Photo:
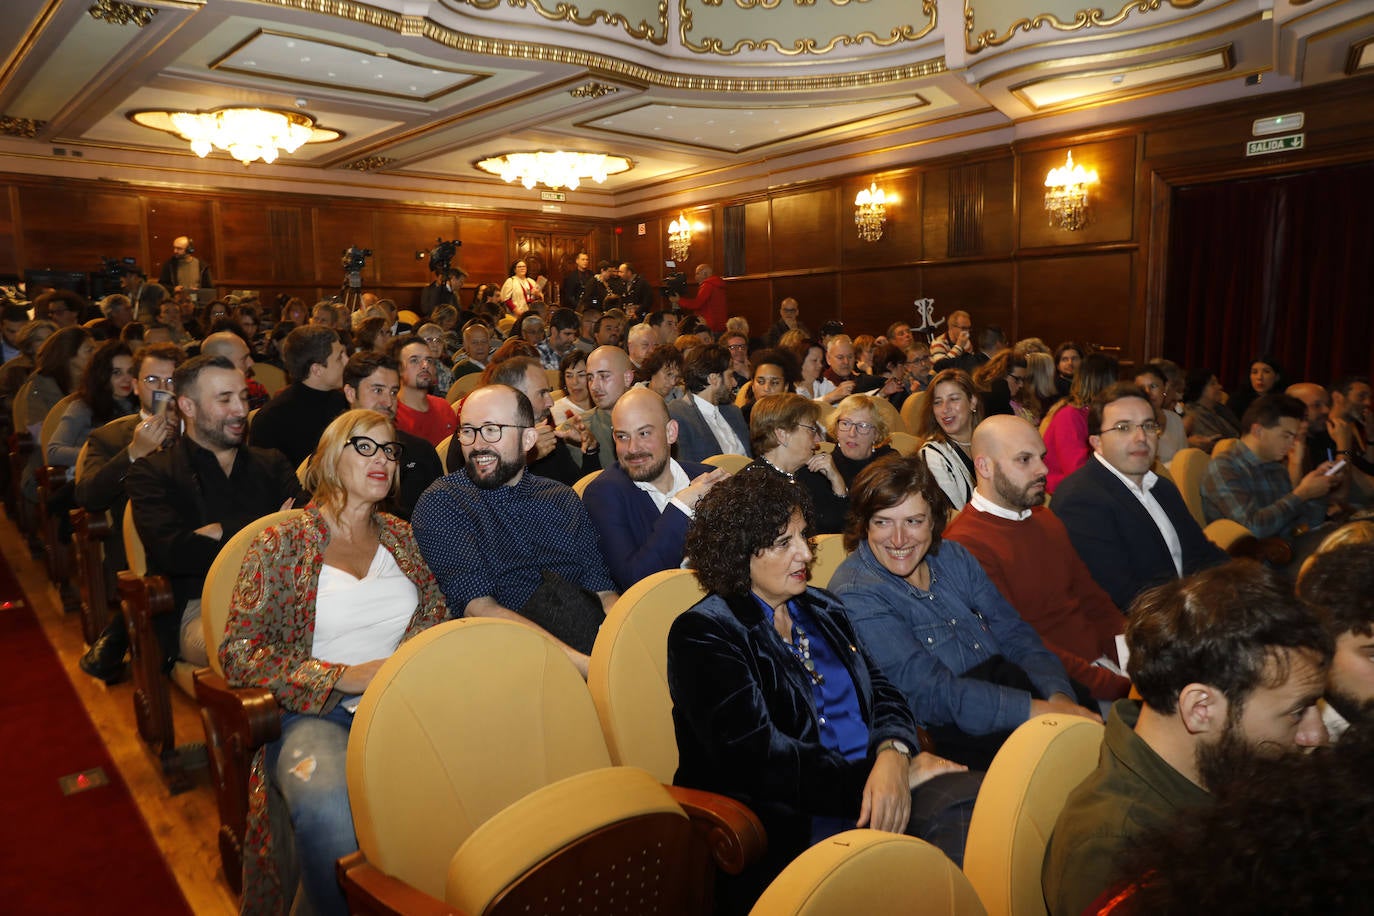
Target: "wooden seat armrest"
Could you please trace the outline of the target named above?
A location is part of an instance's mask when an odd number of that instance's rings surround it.
[[[340,859],[337,865],[338,878],[348,900],[350,912],[356,916],[466,916],[465,911],[450,905],[382,872],[368,862],[360,850]]]
[[[258,748],[280,737],[280,709],[272,692],[265,688],[252,687],[236,688],[229,686],[225,679],[207,667],[194,672],[195,692],[198,703],[225,723],[233,727],[234,732],[245,737],[244,747],[249,756]]]
[[[66,484],[74,481],[74,471],[71,467],[63,465],[40,465],[36,471],[37,480],[39,484],[56,490]]]
[[[174,595],[168,579],[164,576],[154,575],[139,577],[127,571],[118,574],[118,585],[120,596],[130,617],[129,623],[131,628],[142,622],[148,622],[153,617],[176,612]]]
[[[758,817],[744,804],[725,796],[705,791],[669,785],[665,787],[675,800],[687,813],[696,827],[707,838],[716,866],[728,874],[738,874],[746,867],[761,858],[767,847],[766,833]]]
[[[78,508],[70,510],[70,516],[74,531],[81,537],[87,540],[103,542],[108,539],[112,527],[109,512],[90,512],[85,509]]]

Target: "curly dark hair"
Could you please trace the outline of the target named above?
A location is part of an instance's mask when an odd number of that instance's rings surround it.
[[[116,357],[123,356],[133,357],[133,352],[128,343],[121,340],[107,340],[99,346],[92,355],[81,380],[78,390],[79,397],[88,405],[91,411],[93,429],[104,425],[120,415],[117,411],[112,386],[113,361]]]
[[[1143,592],[1131,606],[1124,634],[1129,652],[1128,674],[1147,705],[1164,715],[1175,712],[1179,692],[1191,682],[1211,684],[1238,710],[1256,687],[1286,680],[1288,649],[1316,654],[1323,669],[1330,664],[1335,644],[1311,607],[1294,595],[1291,584],[1274,571],[1253,560],[1235,560]],[[1267,664],[1270,658],[1279,663],[1276,671]]]
[[[680,374],[684,363],[684,358],[682,352],[672,345],[661,345],[653,348],[635,372],[635,382],[648,382],[660,371],[666,366],[675,366]]]
[[[685,546],[697,579],[706,592],[731,597],[747,596],[751,590],[749,559],[773,543],[798,511],[805,520],[804,536],[811,538],[816,520],[810,501],[804,490],[768,468],[750,466],[713,486],[696,504],[694,517],[687,531]]]
[[[1374,635],[1374,604],[1369,599],[1374,593],[1374,543],[1352,543],[1319,553],[1312,558],[1310,565],[1304,568],[1298,584],[1298,591],[1301,597],[1319,608],[1333,637],[1349,632],[1362,636]]]
[[[895,507],[914,495],[920,495],[927,503],[931,518],[931,542],[927,555],[937,555],[950,509],[948,498],[920,455],[906,456],[892,454],[873,461],[856,475],[850,489],[850,508],[844,533],[844,544],[847,552],[852,552],[867,536],[869,524],[876,513]]]
[[[1241,762],[1237,771],[1212,790],[1216,803],[1187,809],[1156,833],[1140,837],[1121,864],[1122,886],[1130,886],[1122,906],[1113,911],[1124,914],[1182,913],[1272,914],[1315,913],[1353,916],[1367,913],[1374,896],[1374,869],[1369,868],[1370,849],[1374,847],[1374,783],[1368,776],[1374,769],[1374,730],[1351,728],[1335,746],[1275,759],[1257,757]],[[1235,867],[1218,867],[1217,851],[1222,850]]]

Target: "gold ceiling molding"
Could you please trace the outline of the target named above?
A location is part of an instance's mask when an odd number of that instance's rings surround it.
[[[995,28],[976,32],[974,0],[964,0],[966,51],[971,54],[1003,44],[1012,39],[1017,31],[1029,32],[1047,25],[1056,30],[1070,32],[1092,27],[1107,28],[1122,22],[1133,12],[1144,13],[1157,10],[1166,2],[1176,9],[1190,9],[1204,0],[1128,0],[1116,13],[1108,16],[1100,7],[1078,10],[1071,21],[1063,22],[1053,12],[1042,13],[1030,18],[1021,18],[1011,23],[1000,36]]]
[[[1087,105],[1095,106],[1102,101],[1155,95],[1166,89],[1172,91],[1182,86],[1214,81],[1217,73],[1225,73],[1234,69],[1236,61],[1234,42],[1175,57],[1156,59],[1131,65],[1094,70],[1059,73],[1025,81],[1008,87],[1009,93],[1033,112],[1051,112],[1077,109]],[[1178,76],[1077,97],[1045,105],[1036,105],[1027,90],[1041,84],[1058,80],[1079,79],[1152,70],[1166,66],[1203,60],[1210,57],[1218,57],[1219,66],[1209,70],[1201,70]]]
[[[327,15],[407,35],[422,37],[454,51],[512,59],[566,64],[648,86],[703,93],[769,93],[870,88],[930,77],[948,71],[943,55],[906,65],[847,73],[796,77],[726,77],[673,73],[574,48],[475,36],[463,33],[428,19],[401,15],[353,0],[256,0],[260,3]],[[934,28],[934,17],[922,35]],[[932,9],[936,0],[923,0]]]
[[[368,172],[383,169],[397,161],[394,159],[382,156],[373,156],[359,159],[347,164],[343,167],[360,172]]]
[[[97,0],[88,8],[88,14],[94,19],[118,26],[134,24],[141,28],[149,24],[158,11],[154,8],[113,0]]]
[[[46,123],[45,121],[4,115],[0,117],[0,134],[29,139],[33,139]]]
[[[680,44],[693,53],[732,56],[741,52],[771,49],[788,56],[804,54],[826,54],[838,46],[848,47],[862,44],[867,41],[878,47],[888,47],[901,42],[919,40],[936,28],[938,15],[936,0],[921,0],[921,9],[927,20],[923,27],[908,24],[894,27],[885,37],[868,30],[851,35],[836,36],[823,45],[813,36],[794,39],[790,48],[784,46],[784,40],[773,38],[741,38],[727,48],[721,39],[707,36],[698,44],[688,37],[693,27],[693,13],[688,7],[690,0],[679,0],[680,23],[679,28]],[[757,2],[765,8],[770,0],[735,0],[741,8],[747,8],[745,4]],[[708,5],[717,5],[708,0],[701,0]],[[779,0],[771,0],[775,6]]]
[[[540,15],[549,20],[559,22],[569,22],[581,26],[588,26],[603,22],[610,25],[623,27],[629,36],[636,39],[647,39],[654,44],[662,45],[668,42],[668,0],[660,0],[657,7],[658,23],[651,23],[645,18],[635,25],[622,13],[599,9],[582,12],[575,3],[559,2],[550,9],[540,0],[504,0],[508,6],[516,8],[533,7]],[[442,6],[454,12],[462,13],[461,6],[466,5],[482,10],[491,10],[500,6],[503,0],[440,0]]]
[[[569,91],[569,95],[574,98],[584,99],[597,99],[620,91],[620,88],[595,81],[589,81]]]

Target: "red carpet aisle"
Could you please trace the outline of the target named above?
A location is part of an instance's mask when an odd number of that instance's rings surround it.
[[[0,556],[0,695],[5,699],[0,718],[0,914],[88,914],[92,913],[185,914],[191,913],[173,877],[165,865],[147,827],[66,676],[4,558]],[[64,797],[58,778],[96,767],[103,768],[110,784]]]

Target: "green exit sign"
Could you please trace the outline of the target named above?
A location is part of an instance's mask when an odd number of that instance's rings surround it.
[[[1251,157],[1300,150],[1304,148],[1305,132],[1291,135],[1248,141],[1246,145],[1246,156]]]

